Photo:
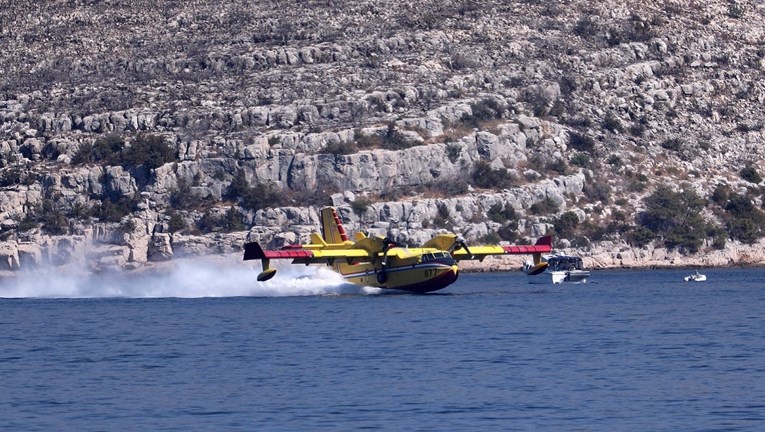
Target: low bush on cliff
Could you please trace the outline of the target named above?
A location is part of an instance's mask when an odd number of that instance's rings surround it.
[[[493,221],[498,223],[503,224],[508,221],[515,221],[517,218],[516,212],[512,206],[508,204],[497,203],[491,206],[487,212],[487,216]]]
[[[355,153],[359,150],[356,145],[353,141],[335,141],[331,142],[328,142],[323,149],[319,150],[320,155],[321,154],[346,155]]]
[[[81,144],[78,150],[72,158],[71,163],[74,165],[78,165],[90,163],[99,163],[105,165],[111,166],[119,164],[119,156],[125,145],[124,139],[117,135],[110,135],[96,139],[93,143],[85,142]]]
[[[37,227],[41,228],[44,233],[55,235],[63,235],[68,233],[69,227],[69,220],[57,204],[53,199],[45,198],[38,204],[33,206],[27,214],[24,220],[19,225],[17,229],[23,231]]]
[[[123,138],[117,135],[111,135],[97,139],[92,143],[83,143],[72,159],[72,164],[77,165],[91,163],[95,163],[107,166],[122,166],[126,168],[132,168],[141,166],[148,170],[153,170],[167,163],[176,161],[176,151],[170,147],[165,138],[157,135],[143,134],[137,134],[129,146]]]
[[[11,167],[4,170],[0,174],[0,187],[5,187],[19,185],[26,185],[28,186],[34,184],[37,180],[37,174],[25,169],[18,167]]]
[[[754,166],[750,165],[742,169],[739,173],[740,177],[745,180],[751,183],[758,184],[762,181],[762,179],[757,170]]]
[[[489,98],[484,99],[470,104],[471,110],[471,114],[464,113],[461,118],[461,122],[474,128],[480,128],[482,123],[493,120],[501,119],[505,108],[499,104],[496,100]]]
[[[120,163],[123,167],[138,166],[142,166],[146,169],[151,170],[155,169],[165,164],[176,160],[176,151],[170,147],[164,137],[153,135],[148,135],[140,134],[134,140],[129,147],[123,149],[120,159]]]
[[[401,150],[412,147],[415,143],[409,141],[400,129],[396,127],[395,123],[390,122],[384,134],[366,134],[359,131],[355,131],[354,138],[355,143],[358,148],[382,148],[390,150]]]
[[[473,168],[472,176],[473,184],[479,188],[490,189],[501,189],[511,187],[513,183],[514,179],[510,172],[504,168],[492,168],[488,162],[482,161],[477,161]]]
[[[592,154],[595,147],[595,143],[594,139],[589,136],[575,132],[569,132],[569,146],[577,151],[584,152]]]
[[[126,216],[137,210],[137,205],[140,201],[139,197],[111,197],[101,201],[94,209],[93,215],[101,222],[119,222]]]
[[[236,202],[244,208],[255,211],[268,207],[276,207],[283,203],[282,196],[274,185],[270,183],[265,184],[257,182],[252,187],[247,180],[243,170],[238,170],[234,176],[225,193],[224,198]]]
[[[731,238],[739,240],[743,242],[751,244],[757,241],[765,232],[765,213],[756,207],[748,197],[741,195],[733,195],[728,201],[725,207],[725,221],[726,227]]]
[[[554,228],[557,237],[562,238],[572,238],[576,233],[577,228],[579,224],[579,217],[574,213],[570,211],[564,213],[559,217],[554,220]]]
[[[706,236],[707,224],[701,214],[705,204],[704,200],[691,190],[684,190],[676,193],[670,185],[659,185],[654,192],[643,200],[646,209],[638,215],[636,223],[654,233],[654,238],[662,241],[665,247],[670,249],[677,248],[682,251],[693,253],[697,252]]]
[[[529,210],[531,214],[540,215],[548,215],[557,213],[559,210],[559,205],[557,204],[551,199],[548,197],[543,200],[536,202],[530,206]]]
[[[518,221],[509,221],[497,230],[497,233],[502,240],[510,242],[514,242],[518,240],[519,236],[518,231]]]
[[[364,215],[372,203],[370,200],[364,198],[360,198],[355,200],[350,203],[352,210],[358,215]]]

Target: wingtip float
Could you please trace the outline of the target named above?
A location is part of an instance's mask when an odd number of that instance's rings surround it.
[[[534,245],[515,245],[509,246],[491,245],[467,246],[463,238],[451,233],[437,235],[419,248],[405,248],[386,238],[370,237],[358,232],[354,237],[355,241],[349,240],[337,213],[333,206],[321,210],[322,234],[313,233],[309,244],[288,246],[279,250],[264,250],[256,241],[244,245],[244,260],[261,260],[263,271],[256,277],[259,282],[267,281],[275,276],[277,270],[270,267],[270,259],[292,259],[293,264],[311,264],[320,263],[328,265],[350,282],[360,285],[422,293],[439,290],[455,282],[459,274],[458,261],[463,260],[483,260],[486,256],[514,254],[531,254],[535,256],[550,252],[552,241],[550,236],[541,237]]]

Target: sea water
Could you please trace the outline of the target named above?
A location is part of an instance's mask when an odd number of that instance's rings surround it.
[[[590,283],[577,285],[530,285],[521,273],[462,274],[454,285],[431,295],[393,294],[346,284],[334,273],[303,267],[298,273],[282,272],[265,284],[255,282],[253,269],[193,265],[173,274],[131,278],[116,276],[51,277],[35,276],[0,282],[0,431],[242,431],[433,430],[560,431],[765,431],[765,269],[706,270],[708,282],[683,282],[684,270],[594,271]]]

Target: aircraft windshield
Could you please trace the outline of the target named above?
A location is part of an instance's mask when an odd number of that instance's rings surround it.
[[[443,251],[438,252],[430,253],[423,254],[421,260],[422,262],[437,261],[449,264],[453,264],[453,260],[449,252]]]

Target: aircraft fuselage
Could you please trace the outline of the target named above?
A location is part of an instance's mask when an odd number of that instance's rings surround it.
[[[425,293],[439,290],[451,284],[457,280],[459,269],[454,259],[445,252],[437,254],[427,254],[422,256],[403,259],[391,258],[384,264],[380,262],[375,263],[341,264],[335,266],[335,270],[339,272],[348,281],[359,285],[401,290],[417,293]]]

